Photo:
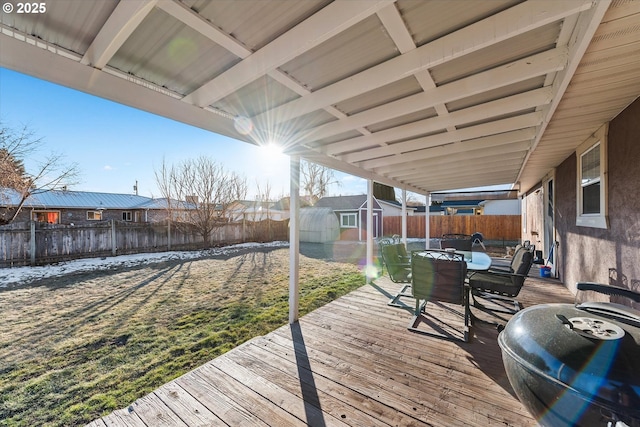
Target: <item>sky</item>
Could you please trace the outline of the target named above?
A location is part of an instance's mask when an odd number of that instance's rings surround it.
[[[27,171],[35,170],[38,162],[51,153],[62,154],[64,164],[77,164],[81,174],[77,185],[70,186],[69,190],[82,191],[135,194],[134,187],[137,181],[138,194],[149,197],[161,197],[156,185],[154,171],[159,169],[164,159],[169,166],[204,155],[223,165],[225,170],[235,172],[247,179],[249,198],[254,198],[258,192],[258,186],[263,189],[268,181],[273,199],[289,194],[289,157],[269,149],[255,146],[191,126],[6,69],[0,67],[0,120],[2,126],[17,130],[25,126],[43,141],[37,153],[24,161]],[[366,180],[335,171],[335,178],[341,184],[331,186],[330,195],[366,194]]]

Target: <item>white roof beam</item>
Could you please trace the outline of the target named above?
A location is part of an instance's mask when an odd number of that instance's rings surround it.
[[[513,167],[501,168],[497,173],[496,170],[497,166],[493,166],[492,168],[484,168],[475,170],[473,174],[465,174],[455,173],[461,171],[454,169],[449,169],[448,173],[431,175],[424,180],[418,181],[418,185],[431,187],[439,183],[443,183],[440,185],[447,185],[444,183],[450,183],[456,186],[463,183],[476,182],[478,178],[485,179],[489,178],[502,180],[508,178],[510,182],[516,174],[518,170],[517,166]]]
[[[531,144],[531,141],[521,141],[509,144],[497,145],[496,146],[471,148],[464,153],[454,153],[448,156],[444,157],[425,158],[404,163],[391,167],[386,166],[374,169],[375,173],[396,178],[402,176],[410,175],[406,172],[418,169],[423,170],[429,167],[437,168],[439,164],[450,163],[457,163],[464,162],[475,163],[476,159],[483,158],[494,158],[503,157],[507,158],[512,153],[526,151]]]
[[[238,41],[214,26],[208,21],[182,3],[171,0],[162,0],[157,3],[158,8],[177,19],[181,21],[188,26],[240,58],[247,58],[252,52]]]
[[[85,53],[81,61],[82,65],[91,65],[96,68],[101,69],[105,67],[108,62],[156,5],[157,0],[145,2],[133,0],[122,0],[118,4],[97,35]]]
[[[377,14],[386,30],[402,54],[407,52],[416,48],[416,46],[395,4],[393,4],[379,11]],[[415,73],[415,78],[421,86],[424,91],[432,89],[437,86],[428,70],[423,70]],[[439,104],[434,107],[439,116],[446,116],[449,112],[444,104]],[[455,126],[449,126],[447,130],[455,130]]]
[[[441,180],[436,177],[436,179],[430,181],[426,181],[422,186],[432,189],[429,191],[435,191],[457,189],[467,188],[477,186],[478,181],[485,185],[512,184],[514,181],[515,172],[507,171],[503,172],[490,172],[483,174],[478,174],[473,177],[461,177],[450,179],[445,179]]]
[[[525,150],[521,150],[508,153],[502,157],[489,157],[487,156],[478,158],[479,161],[472,165],[465,164],[461,164],[459,160],[452,160],[444,162],[433,162],[418,169],[412,168],[413,174],[408,172],[395,174],[387,174],[390,178],[406,180],[407,179],[421,183],[420,178],[441,175],[473,175],[476,171],[487,170],[498,172],[509,166],[510,162],[518,161],[518,164],[512,166],[516,171],[519,167],[519,162],[524,158]]]
[[[235,39],[213,25],[182,3],[171,0],[159,0],[158,7],[175,18],[181,21],[191,28],[227,50],[242,59],[246,58],[252,54],[252,51]],[[287,75],[276,69],[274,69],[267,74],[279,83],[295,92],[300,96],[308,95],[310,91]],[[329,106],[325,110],[339,119],[346,118],[345,114],[333,107]],[[367,134],[371,134],[366,129],[362,129],[362,133]]]
[[[570,0],[561,2],[549,2],[527,1],[446,36],[336,83],[254,117],[255,122],[277,118],[278,122],[283,122],[335,103],[348,99],[422,71],[534,29],[562,19],[567,16],[589,9],[592,2],[588,0]]]
[[[212,104],[274,69],[307,51],[373,14],[394,0],[351,0],[332,3],[292,29],[242,61],[185,97],[183,101],[202,107]]]
[[[506,86],[549,73],[559,71],[566,65],[568,51],[564,48],[556,48],[484,72],[417,94],[350,116],[345,119],[328,123],[309,130],[298,137],[307,140],[321,139],[349,131],[355,127],[371,125],[379,122],[426,109],[438,104],[465,98],[480,93]]]
[[[358,150],[377,144],[409,138],[413,136],[432,132],[481,120],[511,112],[515,112],[551,103],[552,95],[551,87],[537,89],[453,112],[447,116],[431,118],[392,128],[377,132],[369,136],[362,136],[335,143],[322,147],[323,152],[330,155],[336,155],[342,152]]]
[[[472,152],[478,150],[487,150],[490,148],[521,143],[513,147],[518,151],[530,145],[536,133],[536,128],[530,128],[464,141],[432,148],[420,153],[413,161],[426,159],[430,161],[445,161],[453,155],[461,153],[473,154]],[[386,174],[399,166],[395,166],[394,169],[387,169],[381,170],[377,168],[375,170]],[[484,154],[479,152],[479,155]]]
[[[477,125],[450,132],[434,135],[394,144],[389,146],[353,153],[340,158],[350,163],[362,162],[359,165],[367,169],[381,166],[395,164],[416,159],[416,156],[420,156],[420,151],[434,147],[466,140],[537,126],[542,122],[543,112],[533,112],[518,116]]]

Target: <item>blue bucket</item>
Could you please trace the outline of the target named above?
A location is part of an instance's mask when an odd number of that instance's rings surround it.
[[[545,278],[550,278],[551,276],[551,267],[547,266],[541,266],[540,269],[540,277]]]

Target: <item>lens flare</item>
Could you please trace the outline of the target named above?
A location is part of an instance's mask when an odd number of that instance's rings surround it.
[[[242,135],[246,135],[250,134],[253,130],[253,123],[250,118],[243,116],[236,116],[234,119],[234,126],[237,131]]]
[[[380,277],[380,271],[376,265],[364,265],[362,269],[362,271],[367,281],[375,280],[376,279]]]
[[[179,64],[192,61],[197,54],[198,48],[196,44],[191,40],[183,37],[179,37],[171,41],[168,46],[168,56],[174,63]]]

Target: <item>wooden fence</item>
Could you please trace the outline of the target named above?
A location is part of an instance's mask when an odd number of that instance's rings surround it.
[[[202,236],[192,227],[186,224],[150,223],[134,223],[119,221],[106,221],[93,224],[76,226],[30,222],[0,227],[0,266],[38,265],[78,258],[111,256],[136,253],[158,252],[170,250],[192,250],[205,248]],[[288,240],[288,220],[284,221],[265,220],[257,222],[247,221],[227,224],[213,232],[208,246],[216,246],[249,241],[265,242],[267,241]]]
[[[521,241],[521,215],[441,215],[439,216],[429,216],[430,238],[437,238],[445,234],[472,234],[476,232],[481,232],[486,240],[509,241]],[[426,221],[424,216],[407,216],[407,237],[425,238]],[[402,216],[385,216],[383,222],[383,235],[401,234],[401,226]]]

